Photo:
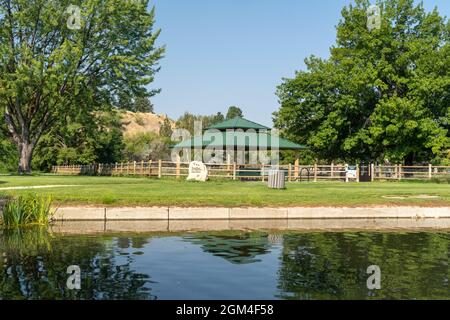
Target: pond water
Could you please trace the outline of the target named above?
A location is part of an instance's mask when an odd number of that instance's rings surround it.
[[[379,232],[349,232],[345,233],[325,232],[253,232],[235,231],[190,233],[104,234],[79,236],[55,234],[44,228],[0,231],[0,299],[450,299],[449,275],[450,233],[446,232],[389,233]],[[381,270],[381,290],[367,289],[367,267],[377,264]],[[68,277],[67,268],[72,265],[80,266],[81,273],[81,290],[69,290],[66,284]]]

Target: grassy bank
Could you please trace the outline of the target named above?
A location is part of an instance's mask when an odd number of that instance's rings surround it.
[[[229,207],[246,206],[360,206],[387,205],[450,206],[450,184],[441,184],[426,182],[394,182],[356,183],[327,182],[313,183],[288,183],[288,190],[270,190],[264,183],[258,182],[223,181],[211,181],[206,183],[140,178],[114,177],[74,177],[52,176],[31,176],[27,177],[11,176],[0,176],[0,194],[11,195],[20,195],[35,193],[46,196],[51,194],[56,204],[65,204],[123,206],[225,206]],[[41,186],[50,186],[62,186],[43,189],[4,190],[6,188]]]

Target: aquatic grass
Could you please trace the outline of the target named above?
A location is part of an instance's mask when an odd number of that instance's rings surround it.
[[[16,227],[33,224],[40,225],[45,225],[49,223],[53,213],[51,207],[53,201],[51,196],[43,196],[35,194],[28,194],[8,199],[3,206],[2,215],[2,222],[5,227]]]

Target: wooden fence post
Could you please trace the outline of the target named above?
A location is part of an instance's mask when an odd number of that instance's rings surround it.
[[[133,175],[136,175],[136,161],[134,161],[133,164]]]
[[[402,179],[402,165],[400,165],[402,164],[398,165],[398,180],[401,181]]]
[[[151,177],[152,173],[152,160],[149,160],[148,167],[149,165],[149,177]]]
[[[141,161],[141,166],[140,175],[143,175],[144,173],[144,160]]]
[[[345,182],[347,183],[349,182],[348,173],[348,169],[349,165],[347,164],[345,164]]]
[[[335,178],[334,177],[334,164],[332,161],[331,166],[330,172],[331,170],[330,175],[331,179]]]
[[[374,182],[375,180],[375,166],[372,162],[371,167],[371,182]]]
[[[265,182],[265,167],[263,163],[261,166],[261,170],[262,182]]]
[[[358,162],[356,165],[356,182],[359,183],[360,181],[360,167]]]
[[[428,175],[429,179],[432,179],[432,164],[429,164],[429,170]]]
[[[292,166],[293,165],[289,164],[288,169],[288,181],[291,182],[292,180]]]
[[[295,161],[294,176],[296,181],[300,180],[299,179],[299,172],[300,174],[299,167],[299,161],[298,157]]]
[[[316,162],[314,165],[314,182],[317,182],[317,176],[318,166]]]
[[[162,177],[162,162],[161,158],[158,162],[158,178],[161,179]]]
[[[180,179],[180,156],[178,155],[177,154],[176,170],[176,178],[179,179]]]
[[[236,168],[237,170],[236,166],[236,162],[233,162],[233,180],[236,180]]]

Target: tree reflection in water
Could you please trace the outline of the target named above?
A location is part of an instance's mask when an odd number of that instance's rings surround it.
[[[155,292],[164,299],[185,297],[179,294],[179,290],[184,293],[200,291],[200,296],[230,298],[240,297],[249,299],[260,293],[264,298],[297,299],[449,299],[450,286],[449,279],[450,234],[445,232],[421,233],[333,233],[325,232],[303,233],[245,232],[235,231],[183,234],[175,237],[172,233],[137,235],[54,236],[45,228],[0,230],[0,299],[156,299]],[[67,269],[71,265],[79,265],[82,271],[81,290],[75,291],[66,289]],[[378,265],[381,269],[381,290],[368,290],[366,284],[368,276],[366,270],[371,265]],[[199,253],[199,247],[204,252],[223,259],[207,259],[203,253]],[[205,279],[218,279],[213,283],[204,283]],[[206,263],[199,274],[199,263]],[[186,249],[186,244],[192,244],[192,248]],[[242,288],[250,289],[242,294]]]
[[[203,251],[207,252],[224,259],[234,264],[249,264],[259,262],[258,256],[266,254],[270,252],[269,234],[260,232],[248,233],[237,232],[229,234],[223,234],[201,233],[185,237],[185,240],[197,245],[200,245]]]
[[[29,229],[13,229],[0,231],[0,291],[0,298],[5,299],[154,299],[146,283],[150,280],[148,275],[137,273],[131,270],[132,257],[127,257],[125,263],[119,264],[114,251],[113,238],[111,237],[68,236],[53,237],[46,228],[33,228]],[[82,269],[81,290],[69,290],[66,286],[68,275],[66,271],[69,265],[77,265]]]
[[[279,298],[288,299],[368,299],[372,298],[381,299],[449,299],[450,286],[449,282],[450,270],[449,266],[450,248],[450,235],[445,233],[311,233],[302,235],[296,234],[288,234],[284,236],[283,253],[280,258],[282,263],[279,272]],[[369,265],[380,265],[382,279],[381,290],[371,291],[367,289],[366,283],[368,276],[365,271]]]

